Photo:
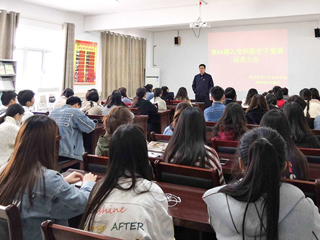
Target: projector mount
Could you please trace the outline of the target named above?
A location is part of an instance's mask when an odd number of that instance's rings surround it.
[[[196,37],[199,38],[201,30],[201,28],[210,28],[211,26],[210,24],[206,22],[202,22],[201,15],[201,7],[202,3],[206,4],[207,5],[208,3],[202,0],[200,0],[198,3],[199,12],[199,16],[197,20],[195,22],[191,23],[190,22],[190,27],[193,31]],[[195,33],[194,29],[199,29],[198,35]]]

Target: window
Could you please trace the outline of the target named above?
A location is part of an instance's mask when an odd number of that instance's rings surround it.
[[[36,101],[42,94],[46,95],[49,93],[60,93],[62,84],[63,72],[63,38],[62,25],[56,25],[54,29],[47,29],[28,26],[22,24],[17,28],[16,43],[16,48],[14,52],[14,60],[17,60],[16,92],[25,89],[30,89],[36,93]]]

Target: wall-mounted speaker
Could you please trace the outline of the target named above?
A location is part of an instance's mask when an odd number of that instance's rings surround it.
[[[181,38],[179,35],[178,37],[174,37],[174,44],[176,45],[180,45],[181,43]]]
[[[317,29],[314,29],[315,33],[315,37],[318,38],[320,37],[320,29],[319,28],[315,28]]]

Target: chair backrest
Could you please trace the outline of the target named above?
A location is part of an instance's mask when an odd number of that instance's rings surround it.
[[[216,152],[220,152],[234,154],[236,153],[239,141],[230,141],[216,140],[213,138],[211,139],[212,147]]]
[[[98,173],[106,173],[107,171],[107,167],[109,163],[109,157],[100,156],[89,154],[85,152],[82,156],[84,165],[84,170],[87,171]]]
[[[219,186],[219,175],[217,169],[210,169],[180,165],[176,164],[166,163],[157,160],[154,162],[156,174],[156,180],[162,182],[174,183],[175,184],[194,187],[209,189],[214,187]]]
[[[312,129],[311,128],[311,132],[320,140],[320,130]]]
[[[45,111],[47,112],[33,112],[33,114],[38,115],[43,115],[48,116],[49,115],[49,111]]]
[[[133,120],[133,124],[134,124],[140,127],[143,131],[145,135],[145,136],[147,140],[147,128],[148,120],[149,116],[147,115],[135,115],[134,119]]]
[[[235,102],[241,106],[242,105],[242,101],[237,101]]]
[[[298,148],[306,157],[308,162],[311,163],[320,163],[320,149],[304,148]]]
[[[172,136],[170,135],[156,134],[153,130],[150,134],[150,141],[158,141],[169,142]]]
[[[316,179],[314,182],[310,181],[297,180],[289,179],[283,179],[283,183],[284,182],[292,184],[297,187],[302,191],[305,193],[306,197],[310,197],[314,202],[316,206],[320,209],[320,179]]]
[[[251,130],[252,129],[259,127],[259,125],[251,124],[246,124],[247,128]]]
[[[41,226],[42,236],[43,240],[120,240],[122,239],[111,237],[105,236],[98,234],[73,228],[60,225],[54,223],[50,221],[46,221],[41,224]]]
[[[23,240],[22,222],[21,221],[20,214],[18,209],[15,205],[1,206],[0,204],[0,232],[1,240]]]
[[[176,105],[180,103],[181,102],[187,102],[187,101],[173,100],[171,100],[170,103],[172,105]]]
[[[102,115],[87,115],[87,117],[88,117],[96,123],[102,123],[103,121],[104,116]]]
[[[140,115],[140,112],[138,108],[136,108],[130,107],[129,110],[135,115]]]

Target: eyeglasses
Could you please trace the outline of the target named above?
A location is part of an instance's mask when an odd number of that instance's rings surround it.
[[[165,193],[165,195],[167,199],[168,203],[168,207],[173,207],[177,205],[179,203],[181,203],[181,198],[177,196],[170,193]]]

